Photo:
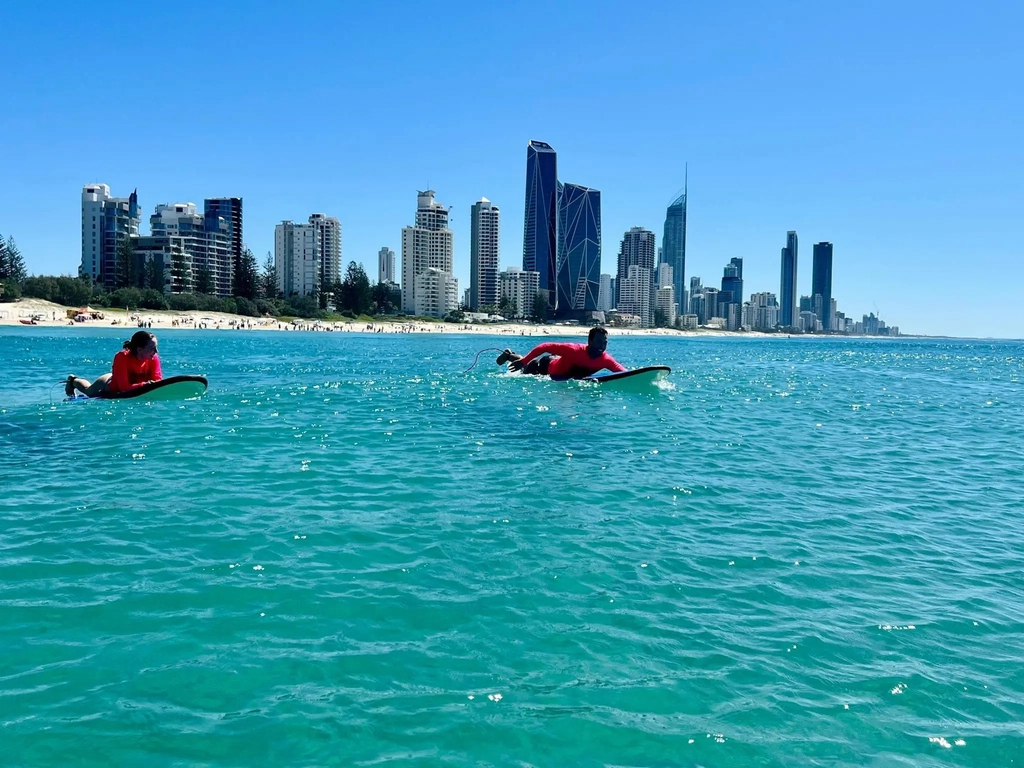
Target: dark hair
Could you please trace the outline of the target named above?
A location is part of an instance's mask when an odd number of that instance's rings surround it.
[[[144,331],[138,331],[133,335],[129,341],[124,342],[123,349],[129,351],[134,355],[141,349],[145,347],[151,340],[155,340],[155,336],[151,333]]]
[[[588,341],[592,340],[595,336],[600,335],[608,336],[608,331],[603,327],[599,326],[595,326],[590,329],[588,336]]]

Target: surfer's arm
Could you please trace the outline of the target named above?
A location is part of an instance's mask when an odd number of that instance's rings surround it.
[[[518,362],[523,366],[527,365],[530,362],[541,355],[546,353],[555,356],[562,356],[573,352],[572,346],[555,342],[548,342],[537,345],[529,353]]]
[[[604,357],[604,367],[610,371],[615,372],[623,372],[629,370],[605,352]]]
[[[159,358],[157,354],[154,354],[153,359],[152,357],[153,367],[151,381],[159,381],[163,379],[161,366]]]

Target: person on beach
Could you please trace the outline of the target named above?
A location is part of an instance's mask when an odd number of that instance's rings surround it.
[[[107,394],[114,394],[130,390],[153,382],[160,381],[163,377],[158,353],[156,336],[146,331],[137,331],[129,341],[124,342],[122,351],[115,355],[112,366],[112,371],[99,377],[93,383],[70,374],[67,378],[65,392],[67,397],[75,397],[76,390],[90,397],[100,397]]]
[[[607,329],[601,327],[594,327],[589,331],[587,344],[573,343],[543,343],[536,346],[525,356],[518,355],[506,348],[495,361],[499,365],[507,363],[510,371],[521,371],[526,374],[535,375],[548,375],[551,379],[560,381],[585,377],[604,369],[614,372],[620,372],[628,370],[606,352],[608,337]]]

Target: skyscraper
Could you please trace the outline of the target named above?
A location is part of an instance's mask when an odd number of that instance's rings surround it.
[[[287,220],[275,226],[275,265],[279,290],[285,297],[309,295],[318,298],[321,287],[320,281],[322,273],[320,253],[320,236],[316,226],[308,223],[296,223]]]
[[[557,216],[558,212],[557,189],[557,158],[555,150],[549,145],[540,141],[530,141],[527,150],[527,161],[524,226],[523,270],[540,272],[540,292],[545,294],[550,307],[554,308],[557,276]]]
[[[797,311],[797,279],[798,257],[798,240],[796,231],[788,231],[787,236],[787,246],[782,249],[781,260],[781,275],[779,299],[779,322],[781,326],[786,327],[796,326],[798,318]]]
[[[323,290],[331,290],[334,285],[342,280],[341,266],[342,230],[339,219],[319,213],[311,214],[308,221],[316,230],[319,241],[319,264],[320,272],[319,283]]]
[[[677,299],[683,296],[685,291],[686,225],[688,173],[684,178],[684,191],[668,206],[664,225],[662,261],[671,265],[673,269],[675,295]]]
[[[525,271],[515,267],[509,267],[499,274],[499,281],[501,297],[509,300],[513,306],[511,316],[518,318],[533,317],[535,301],[539,291],[539,273],[532,271]]]
[[[227,224],[230,237],[230,242],[229,246],[232,269],[232,277],[238,273],[244,248],[243,237],[242,197],[227,197],[225,198],[209,198],[204,201],[204,218],[208,220],[214,220],[218,217],[224,219]]]
[[[649,327],[653,326],[652,285],[653,281],[652,273],[649,268],[632,264],[628,266],[626,276],[620,279],[618,311],[624,315],[633,315],[639,318],[641,327]]]
[[[172,263],[176,247],[179,254],[185,256],[185,263],[191,271],[191,288],[197,292],[220,296],[231,296],[233,288],[233,264],[231,254],[231,233],[230,222],[220,216],[208,216],[199,213],[194,203],[172,203],[158,205],[150,219],[151,236],[139,239],[151,252],[154,247],[172,255],[170,266],[165,261],[164,268],[170,267],[172,271],[183,272],[181,262],[176,266]],[[183,285],[189,285],[188,276],[181,274]],[[170,250],[163,249],[165,245],[172,246]],[[176,289],[172,280],[172,292]]]
[[[599,190],[573,184],[560,184],[558,232],[557,317],[587,320],[586,313],[597,311],[600,285],[601,238],[601,199]]]
[[[82,255],[80,274],[90,276],[94,282],[102,283],[109,291],[117,287],[116,257],[118,244],[122,239],[139,233],[139,210],[136,190],[127,198],[111,198],[109,185],[104,184],[86,184],[82,191]]]
[[[603,272],[600,277],[598,308],[603,311],[609,311],[613,308],[612,279],[612,275]]]
[[[742,304],[743,300],[743,262],[742,258],[732,258],[730,262],[724,269],[719,298],[721,311],[721,304]]]
[[[378,253],[378,282],[383,283],[395,283],[395,252],[391,249],[383,246]]]
[[[449,210],[434,200],[434,190],[418,191],[415,226],[402,228],[402,311],[411,314],[416,312],[417,277],[432,269],[451,275],[453,270],[453,233],[448,227]],[[428,281],[432,291],[438,289],[439,301],[429,303],[436,308],[446,306],[452,288],[448,281],[440,280],[435,277]],[[448,306],[439,316],[457,308],[457,287],[455,293],[456,306]]]
[[[471,260],[470,299],[469,308],[475,311],[484,306],[497,305],[500,299],[499,272],[500,242],[500,210],[486,198],[482,198],[471,206]]]
[[[833,246],[832,242],[818,242],[813,247],[812,278],[812,296],[821,296],[820,312],[816,309],[823,330],[828,333],[832,328],[832,284]]]
[[[642,227],[633,227],[625,233],[620,245],[617,268],[618,295],[616,299],[617,307],[623,310],[621,294],[623,282],[628,276],[629,267],[635,265],[645,270],[650,280],[649,292],[653,294],[654,288],[653,279],[655,267],[656,239],[654,233]],[[647,306],[653,305],[653,300],[648,297]],[[649,321],[644,327],[649,326]]]

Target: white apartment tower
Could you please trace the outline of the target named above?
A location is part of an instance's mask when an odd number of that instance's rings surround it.
[[[653,326],[653,309],[651,305],[652,292],[651,291],[652,277],[650,268],[633,265],[628,266],[625,277],[621,279],[621,284],[618,289],[619,294],[618,309],[621,313],[639,317],[641,326],[646,328]]]
[[[395,283],[395,252],[391,249],[383,246],[378,253],[378,283]]]
[[[612,276],[606,273],[600,274],[599,290],[598,309],[607,312],[613,309],[612,282]]]
[[[136,191],[126,198],[115,198],[110,195],[110,187],[105,184],[86,184],[82,191],[82,258],[79,272],[110,289],[116,288],[116,257],[117,245],[124,237],[139,234],[139,214]]]
[[[509,267],[503,272],[499,273],[500,298],[507,298],[513,301],[515,306],[512,316],[516,318],[532,317],[536,297],[540,291],[540,273],[536,271],[528,271],[513,267]]]
[[[448,209],[434,200],[434,190],[418,192],[415,226],[402,228],[402,312],[416,314],[417,277],[432,269],[451,276],[453,272],[453,233],[448,227]],[[445,305],[435,304],[432,299],[428,304],[436,309],[430,316],[442,317],[449,312],[458,308],[458,294],[456,281],[455,296],[449,305],[447,287],[444,291]]]
[[[342,228],[338,219],[321,213],[315,213],[309,216],[309,224],[314,227],[317,234],[320,263],[319,285],[325,290],[330,290],[334,285],[342,280],[341,262],[342,246]]]
[[[275,227],[275,263],[279,289],[286,298],[295,295],[306,295],[319,296],[321,269],[320,260],[320,232],[317,226],[312,224],[297,224],[286,220]]]
[[[495,305],[499,302],[500,293],[499,278],[500,236],[500,211],[486,198],[482,198],[471,207],[471,260],[470,299],[469,308],[475,311],[484,306]]]

